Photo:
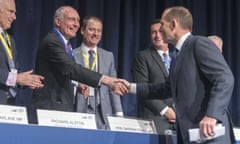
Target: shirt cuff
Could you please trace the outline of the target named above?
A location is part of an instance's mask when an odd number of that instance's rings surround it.
[[[16,86],[17,74],[17,70],[11,70],[13,71],[9,72],[8,77],[6,83],[7,86],[10,86],[15,87]]]
[[[106,76],[102,75],[98,83],[98,86],[101,86],[103,78]]]
[[[132,94],[136,94],[137,92],[137,84],[135,83],[130,83],[130,93]]]
[[[116,112],[116,116],[124,116],[123,112]]]
[[[169,107],[167,105],[160,113],[161,116],[164,116],[167,111]]]

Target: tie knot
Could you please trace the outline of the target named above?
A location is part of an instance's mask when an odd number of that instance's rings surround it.
[[[176,47],[175,50],[174,50],[177,55],[179,51]]]
[[[72,51],[70,50],[72,50],[72,46],[70,42],[71,41],[68,41],[66,46],[68,50]]]
[[[1,34],[2,35],[4,39],[6,39],[6,35],[4,31],[2,31]]]
[[[67,46],[71,46],[71,44],[69,40],[67,43]]]
[[[95,53],[95,51],[93,50],[89,50],[88,52],[90,56],[93,56]]]
[[[163,56],[164,58],[167,57],[167,53],[163,53]]]
[[[170,60],[169,59],[169,58],[167,53],[163,53],[162,56],[163,54],[163,58],[165,62]]]

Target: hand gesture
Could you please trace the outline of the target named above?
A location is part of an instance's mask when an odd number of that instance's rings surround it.
[[[119,95],[125,95],[129,93],[130,85],[131,84],[127,81],[123,79],[120,79],[107,76],[104,75],[101,81],[102,84],[106,85],[115,93]]]
[[[89,95],[90,91],[90,87],[87,85],[83,84],[79,84],[79,86],[77,88],[77,92],[81,93],[84,97],[86,99]]]
[[[209,137],[214,135],[214,129],[216,125],[217,121],[215,118],[211,118],[211,117],[206,116],[200,121],[199,126],[201,132],[205,137]]]
[[[176,121],[176,114],[174,110],[172,109],[174,108],[169,107],[165,114],[165,116],[168,120],[170,122],[175,123]]]
[[[117,95],[121,95],[122,96],[128,94],[130,89],[130,83],[127,81],[123,79],[118,79],[113,83],[115,83],[113,89],[112,87],[113,92],[117,94]]]
[[[33,74],[33,70],[30,70],[30,71],[19,73],[17,74],[17,78],[16,83],[22,86],[27,86],[32,89],[36,89],[41,88],[45,85],[42,84],[42,79],[43,81],[44,77],[39,75]]]

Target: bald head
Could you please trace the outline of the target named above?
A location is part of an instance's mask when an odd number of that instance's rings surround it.
[[[180,6],[176,6],[168,8],[164,11],[163,16],[165,16],[166,21],[170,22],[170,21],[174,19],[178,20],[179,23],[183,29],[187,29],[191,31],[192,31],[192,29],[193,21],[192,16],[190,12],[187,8]]]

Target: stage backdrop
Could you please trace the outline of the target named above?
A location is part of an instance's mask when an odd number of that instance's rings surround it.
[[[229,106],[235,126],[240,126],[240,97],[238,96],[240,92],[239,75],[240,68],[239,64],[240,60],[240,42],[239,37],[240,33],[239,29],[240,21],[240,0],[16,0],[17,14],[17,19],[14,23],[12,28],[10,31],[14,36],[16,40],[20,65],[22,71],[34,69],[35,65],[35,58],[37,49],[42,38],[46,35],[48,31],[52,29],[52,25],[54,11],[59,7],[63,5],[70,5],[76,8],[82,18],[87,15],[94,15],[100,17],[103,21],[104,25],[103,36],[102,40],[99,46],[111,51],[114,53],[115,57],[118,74],[118,77],[124,78],[131,81],[131,67],[133,58],[138,51],[149,47],[150,43],[150,37],[149,26],[151,21],[156,18],[159,18],[162,12],[165,8],[170,6],[181,5],[189,8],[193,15],[194,23],[193,30],[193,34],[205,36],[215,34],[223,38],[224,42],[223,47],[224,47],[223,54],[234,74],[235,78],[235,86],[232,100]],[[125,114],[132,116],[136,116],[137,105],[135,95],[129,95],[121,98]],[[20,91],[20,95],[17,99],[18,104],[23,105],[29,105],[31,98],[32,90],[25,89]],[[78,35],[73,41],[74,46],[80,45],[81,39],[79,32]]]

